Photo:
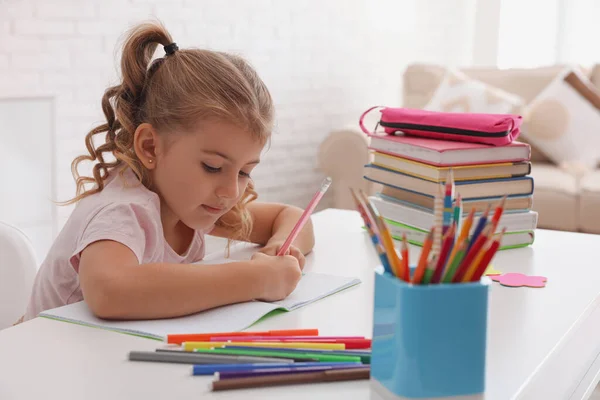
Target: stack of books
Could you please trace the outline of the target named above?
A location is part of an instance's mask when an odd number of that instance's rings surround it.
[[[504,211],[497,228],[497,233],[505,229],[499,249],[523,247],[533,243],[539,214],[532,210],[532,199],[534,187],[530,161],[531,150],[528,144],[515,141],[505,146],[494,146],[472,143],[434,139],[397,134],[371,137],[370,149],[373,153],[372,162],[366,166],[364,178],[382,185],[382,190],[370,198],[388,225],[394,239],[401,240],[404,234],[409,243],[421,246],[434,223],[434,201],[440,192],[440,187],[451,175],[455,186],[454,197],[461,196],[463,218],[474,208],[476,226],[478,218],[485,214],[488,209],[492,212],[505,196]]]

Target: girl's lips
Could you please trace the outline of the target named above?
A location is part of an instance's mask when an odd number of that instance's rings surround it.
[[[223,208],[219,208],[213,207],[206,205],[202,205],[203,208],[208,212],[212,214],[218,214],[222,212],[223,210]]]

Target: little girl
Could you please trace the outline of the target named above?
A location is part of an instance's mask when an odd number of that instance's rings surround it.
[[[94,314],[105,319],[144,319],[176,317],[228,304],[259,299],[270,301],[283,299],[293,291],[300,278],[305,254],[312,250],[314,242],[312,227],[308,222],[285,257],[276,254],[302,213],[301,209],[279,204],[257,203],[250,172],[258,165],[263,148],[269,139],[273,121],[273,104],[268,89],[256,73],[243,59],[226,53],[195,49],[179,49],[161,24],[141,24],[132,30],[124,46],[121,62],[122,82],[106,90],[101,104],[107,121],[90,132],[86,138],[87,155],[74,159],[73,170],[77,185],[76,207],[50,250],[37,275],[24,320],[36,317],[40,312],[84,299]],[[189,265],[204,258],[204,234],[257,243],[265,246],[249,260],[217,265]],[[94,162],[93,178],[77,174],[78,163],[86,160]],[[165,55],[149,64],[158,44],[164,46]],[[93,136],[105,132],[105,142],[96,148]]]

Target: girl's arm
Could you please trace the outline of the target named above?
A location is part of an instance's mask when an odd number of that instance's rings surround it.
[[[253,230],[250,237],[251,242],[269,247],[274,247],[281,244],[285,241],[303,213],[302,209],[293,206],[275,203],[268,203],[252,202],[247,206],[253,218]],[[292,244],[304,254],[308,254],[313,248],[315,241],[313,227],[310,218]],[[227,230],[221,227],[215,227],[210,234],[216,236],[227,238],[231,236]]]
[[[162,263],[139,265],[136,256],[128,247],[115,241],[103,240],[91,244],[82,251],[79,268],[79,279],[84,298],[94,314],[101,318],[110,319],[147,319],[177,317],[198,312],[223,305],[259,299],[270,300],[280,300],[292,292],[302,275],[297,260],[292,256],[272,257],[262,254],[255,255],[252,260],[215,265],[166,264]]]

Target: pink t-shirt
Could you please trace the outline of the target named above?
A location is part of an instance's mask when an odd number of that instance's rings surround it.
[[[162,262],[167,263],[191,263],[199,261],[204,257],[204,231],[196,231],[193,240],[186,252],[182,255],[177,254],[165,240],[160,217],[160,201],[157,195],[140,184],[133,171],[127,168],[123,177],[115,171],[108,179],[103,190],[79,201],[67,222],[53,244],[39,270],[34,283],[31,297],[23,320],[35,318],[40,312],[83,300],[78,274],[80,254],[91,243],[101,240],[111,240],[121,243],[131,249],[141,264]]]

